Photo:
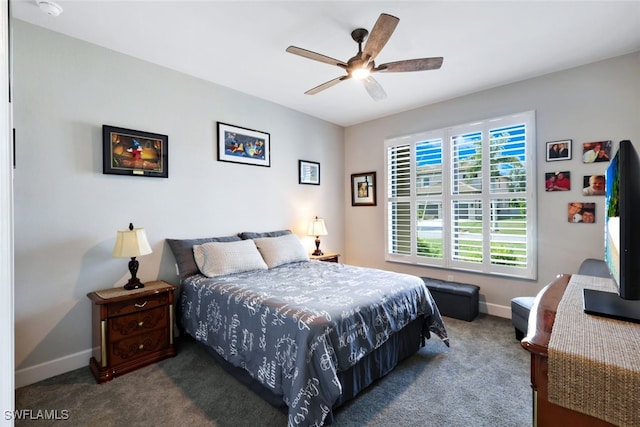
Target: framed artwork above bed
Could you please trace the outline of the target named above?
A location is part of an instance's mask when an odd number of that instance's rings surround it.
[[[268,133],[236,126],[220,122],[217,122],[218,156],[218,161],[222,161],[252,165],[270,167],[270,134]]]
[[[168,178],[168,136],[159,134],[103,125],[103,174],[109,174]]]

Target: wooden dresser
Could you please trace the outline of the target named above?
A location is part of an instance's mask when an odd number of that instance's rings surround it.
[[[146,282],[144,288],[127,291],[122,288],[113,288],[92,292],[87,295],[92,302],[92,317],[94,354],[90,361],[90,368],[98,383],[102,383],[141,367],[176,355],[173,339],[174,310],[173,303],[175,286],[162,281]]]
[[[551,426],[572,427],[604,427],[613,425],[600,419],[548,402],[548,348],[557,311],[557,308],[568,285],[571,275],[567,274],[562,274],[540,291],[531,310],[528,327],[528,334],[521,342],[522,346],[531,353],[531,384],[533,391],[533,426],[547,427]]]

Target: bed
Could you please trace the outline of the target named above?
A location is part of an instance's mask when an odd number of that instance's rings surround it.
[[[181,285],[177,308],[179,329],[207,347],[212,355],[229,371],[268,401],[288,412],[288,426],[319,426],[333,421],[333,411],[377,379],[388,373],[403,359],[416,352],[433,333],[448,346],[448,336],[438,309],[423,281],[419,277],[375,269],[311,260],[296,236],[287,230],[265,233],[241,233],[237,236],[197,239],[167,239],[177,261]]]

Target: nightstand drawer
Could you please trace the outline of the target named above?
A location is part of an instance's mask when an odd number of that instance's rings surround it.
[[[169,345],[169,335],[167,329],[159,329],[143,334],[137,335],[110,343],[110,355],[109,359],[111,364],[114,365],[142,356],[146,353],[150,353],[164,348]]]
[[[168,311],[167,306],[157,307],[157,308],[128,315],[115,317],[108,320],[109,335],[114,341],[134,334],[149,331],[161,327],[166,327],[167,323]]]
[[[108,316],[116,316],[124,314],[132,313],[161,306],[167,306],[169,299],[168,293],[161,293],[142,297],[123,301],[115,302],[108,304]]]

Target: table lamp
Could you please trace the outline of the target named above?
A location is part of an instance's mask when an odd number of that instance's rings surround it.
[[[139,264],[135,257],[146,255],[152,253],[145,232],[143,228],[134,228],[130,222],[128,230],[121,230],[117,232],[117,236],[115,246],[113,250],[112,256],[116,258],[131,258],[128,265],[131,277],[123,289],[130,290],[143,288],[144,284],[140,282],[136,275]]]
[[[319,219],[316,215],[315,219],[309,225],[307,234],[310,236],[315,236],[315,240],[316,250],[311,255],[318,256],[323,255],[323,252],[319,249],[320,244],[320,240],[319,236],[323,236],[328,234],[325,224],[324,219]]]

